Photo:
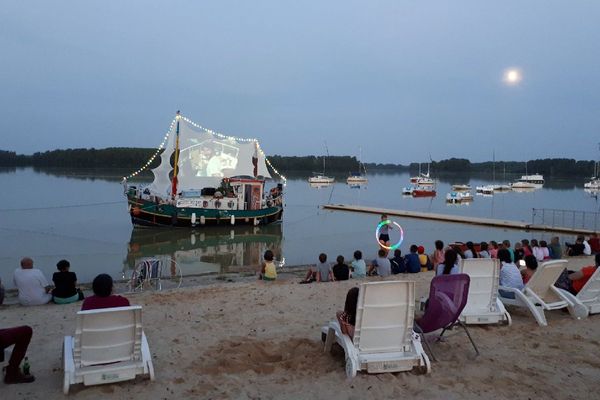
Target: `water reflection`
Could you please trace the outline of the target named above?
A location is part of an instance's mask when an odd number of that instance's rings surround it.
[[[123,264],[123,272],[127,276],[143,258],[172,258],[182,270],[183,275],[190,275],[212,273],[234,273],[255,271],[262,260],[262,256],[267,249],[273,250],[276,260],[281,260],[283,256],[282,251],[283,232],[281,223],[261,226],[251,227],[213,227],[209,230],[163,229],[155,229],[133,228],[128,246],[126,259]]]

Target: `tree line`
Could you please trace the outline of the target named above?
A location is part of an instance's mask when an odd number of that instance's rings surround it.
[[[67,149],[38,152],[31,155],[16,154],[16,152],[0,150],[0,167],[10,167],[31,166],[40,168],[49,167],[78,168],[129,168],[136,169],[145,164],[157,150],[150,148],[113,148],[100,149]],[[505,172],[511,174],[538,173],[549,176],[576,176],[587,177],[593,175],[595,161],[579,160],[560,158],[531,160],[527,162],[505,161],[471,163],[468,159],[458,158],[451,158],[438,161],[431,161],[429,167],[433,174],[444,172],[479,173],[491,173],[495,170],[497,177]],[[323,172],[323,157],[313,156],[287,156],[275,155],[268,158],[278,170],[285,173],[291,171],[306,172]],[[325,173],[346,173],[359,170],[358,160],[352,156],[327,156],[325,160]],[[412,163],[407,165],[387,163],[364,163],[366,171],[409,171],[415,174],[419,169],[419,163]],[[149,167],[155,168],[161,160],[158,156]],[[426,163],[421,163],[422,172],[427,171]]]

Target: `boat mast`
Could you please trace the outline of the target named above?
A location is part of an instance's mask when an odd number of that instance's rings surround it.
[[[172,182],[172,194],[171,192],[172,199],[176,199],[175,198],[177,192],[177,188],[178,178],[177,179],[178,171],[179,145],[179,133],[180,121],[181,115],[179,109],[176,114],[176,142],[175,149],[174,166]]]

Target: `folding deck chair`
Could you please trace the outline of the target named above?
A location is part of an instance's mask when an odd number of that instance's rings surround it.
[[[576,296],[576,298],[584,304],[588,308],[589,314],[593,314],[600,313],[600,268],[597,268],[593,275],[590,278]]]
[[[366,369],[368,373],[378,373],[404,371],[410,370],[414,367],[424,367],[428,373],[431,369],[429,360],[421,345],[420,336],[413,331],[413,326],[415,301],[415,283],[407,281],[366,282],[360,285],[357,306],[356,321],[353,339],[342,332],[338,321],[333,321],[323,327],[321,331],[325,341],[325,351],[331,351],[334,340],[342,347],[345,353],[346,365],[346,373],[349,379],[356,376],[357,372]]]
[[[547,326],[547,322],[544,311],[568,308],[569,312],[574,318],[579,319],[587,317],[588,313],[588,309],[581,301],[568,291],[555,287],[554,284],[566,266],[568,262],[567,260],[554,260],[541,263],[523,290],[499,286],[499,290],[514,294],[514,299],[508,298],[502,295],[499,297],[504,304],[528,308],[540,326]]]
[[[452,329],[456,326],[462,327],[473,347],[477,355],[479,355],[479,351],[466,326],[459,318],[467,303],[470,279],[468,275],[464,274],[456,274],[452,275],[442,275],[434,277],[431,282],[427,308],[423,316],[419,319],[415,321],[415,330],[423,335],[442,329],[436,340],[441,340],[446,331]],[[436,361],[435,356],[425,336],[423,336],[424,342],[431,355],[433,360]]]
[[[499,275],[500,265],[498,259],[484,258],[478,258],[474,259],[465,259],[460,261],[460,272],[469,275],[470,279],[468,298],[467,303],[460,316],[460,320],[466,324],[494,324],[505,322],[510,326],[512,322],[510,315],[506,310],[498,295]]]
[[[65,336],[63,345],[64,393],[68,394],[70,385],[82,383],[86,386],[116,382],[133,379],[138,375],[147,374],[154,381],[154,370],[147,340],[142,329],[142,306],[136,306],[126,307],[110,308],[77,312],[76,334],[72,336]]]

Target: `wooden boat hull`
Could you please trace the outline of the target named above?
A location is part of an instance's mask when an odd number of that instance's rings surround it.
[[[129,212],[133,224],[140,226],[162,226],[185,227],[196,227],[216,225],[251,225],[268,224],[282,220],[283,210],[283,206],[274,206],[256,210],[244,210],[218,209],[187,207],[179,207],[169,204],[157,204],[151,201],[130,196],[128,196]],[[191,223],[194,218],[196,223]]]

